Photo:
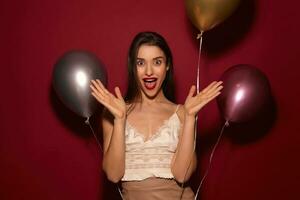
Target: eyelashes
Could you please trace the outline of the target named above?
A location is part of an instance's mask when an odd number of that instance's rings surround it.
[[[156,59],[153,59],[152,65],[153,64],[155,66],[159,66],[163,64],[164,63],[164,59],[160,58]],[[136,61],[136,65],[141,67],[146,65],[146,61],[143,59],[137,59]]]

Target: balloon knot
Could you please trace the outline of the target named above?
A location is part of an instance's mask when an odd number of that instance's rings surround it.
[[[230,125],[228,120],[227,122],[226,120],[225,125],[227,127]]]
[[[89,125],[89,117],[85,120],[85,124]]]
[[[198,34],[197,35],[197,39],[200,39],[203,35],[203,31],[202,31]]]

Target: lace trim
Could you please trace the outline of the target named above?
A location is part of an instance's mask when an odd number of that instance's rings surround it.
[[[181,128],[181,124],[178,116],[176,112],[175,113],[168,118],[169,119],[164,120],[163,124],[162,125],[158,127],[157,131],[154,132],[154,134],[150,134],[152,135],[148,138],[149,139],[145,138],[144,134],[143,134],[133,126],[127,121],[126,122],[126,133],[129,133],[131,129],[134,133],[134,137],[140,137],[142,138],[144,143],[148,142],[149,141],[153,140],[158,137],[159,137],[162,132],[162,130],[169,126],[170,123],[175,116]]]

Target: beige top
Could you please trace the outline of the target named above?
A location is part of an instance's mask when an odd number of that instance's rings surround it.
[[[126,145],[125,156],[125,173],[121,181],[134,181],[143,180],[150,177],[171,178],[175,178],[171,172],[171,161],[177,147],[178,139],[179,139],[180,121],[177,112],[179,105],[178,105],[174,114],[164,121],[163,125],[160,127],[152,137],[145,141],[144,136],[136,130],[133,126],[126,122],[125,133],[125,141]]]

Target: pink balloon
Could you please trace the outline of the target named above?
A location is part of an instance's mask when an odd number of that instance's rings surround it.
[[[227,121],[232,122],[244,122],[255,118],[259,112],[263,110],[264,106],[266,106],[270,97],[271,93],[270,85],[268,80],[264,73],[258,69],[252,66],[245,64],[240,64],[232,67],[225,71],[220,78],[223,82],[224,87],[221,92],[221,93],[217,98],[217,102],[222,115]]]

